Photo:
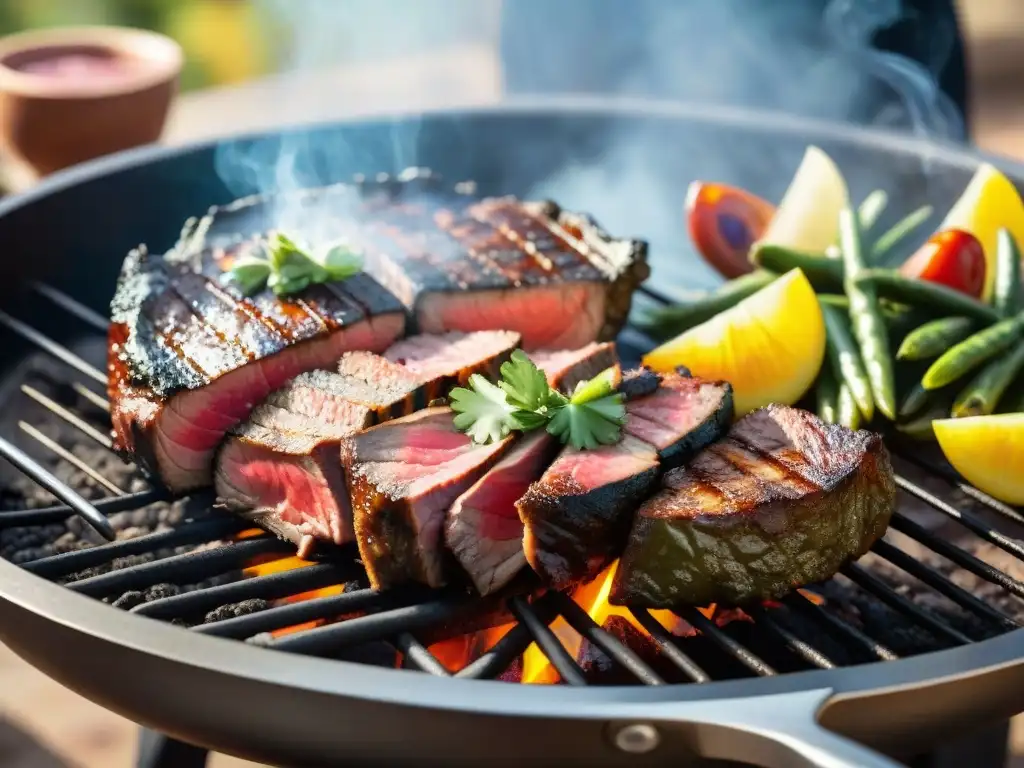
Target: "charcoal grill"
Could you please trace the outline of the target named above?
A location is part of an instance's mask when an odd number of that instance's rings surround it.
[[[209,512],[209,498],[192,498],[183,519],[166,530],[66,552],[38,551],[42,541],[82,518],[109,535],[116,515],[161,501],[161,490],[103,472],[95,456],[109,449],[103,392],[104,313],[122,257],[138,241],[166,249],[185,218],[257,189],[223,182],[215,174],[217,145],[138,151],[72,170],[0,205],[0,251],[5,255],[0,330],[3,365],[0,453],[11,468],[4,481],[12,488],[28,478],[56,499],[49,507],[9,508],[0,513],[0,533],[20,545],[12,563],[0,559],[0,638],[30,663],[95,702],[184,742],[278,765],[640,765],[732,760],[767,766],[892,766],[883,754],[906,755],[1024,710],[1024,633],[1019,631],[1024,585],[1014,570],[1024,557],[1021,514],[968,486],[921,449],[895,443],[903,508],[893,520],[893,536],[832,581],[724,626],[693,609],[678,611],[698,635],[674,638],[645,610],[631,612],[658,650],[655,662],[594,621],[565,595],[513,595],[506,603],[516,625],[490,649],[460,669],[449,670],[427,646],[478,608],[470,596],[454,592],[374,593],[365,588],[353,557],[250,578],[234,578],[257,558],[290,553],[290,547],[269,536],[240,537],[242,522]],[[395,173],[415,161],[451,179],[475,179],[482,193],[548,194],[576,209],[589,209],[611,232],[649,237],[655,274],[636,302],[666,301],[682,287],[713,280],[687,249],[679,211],[688,180],[707,177],[744,185],[769,198],[778,197],[807,142],[817,143],[849,170],[853,195],[882,186],[907,209],[928,200],[942,211],[964,185],[980,158],[972,153],[889,135],[762,114],[709,112],[687,106],[582,100],[522,102],[492,109],[323,126],[233,140],[230,148],[252,157],[291,141],[300,151],[299,182],[310,185],[342,180],[356,173]],[[565,684],[541,686],[496,681],[535,642]],[[584,666],[549,626],[559,616],[582,636],[599,664]],[[291,603],[281,599],[336,584],[347,585],[342,593]],[[627,358],[649,342],[629,329],[620,341]],[[271,630],[347,615],[353,617],[276,636]],[[62,480],[74,471],[90,500]]]

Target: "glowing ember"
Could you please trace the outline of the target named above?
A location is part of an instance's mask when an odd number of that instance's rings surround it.
[[[247,577],[258,577],[293,570],[315,564],[295,556],[282,557],[272,554],[267,556],[257,556],[251,561],[250,565],[243,570],[243,574]],[[289,596],[272,602],[274,606],[296,603],[318,598],[327,597],[343,593],[344,585],[332,585]],[[317,627],[327,623],[327,619],[320,619],[274,630],[270,633],[273,638]],[[248,530],[241,533],[247,534]]]
[[[512,623],[431,644],[428,649],[441,663],[449,672],[457,672],[480,657],[489,650],[509,631],[515,626]]]
[[[826,599],[816,593],[815,593],[805,589],[798,589],[797,592],[814,604],[820,606],[826,604]]]

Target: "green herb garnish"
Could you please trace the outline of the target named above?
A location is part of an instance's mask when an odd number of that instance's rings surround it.
[[[252,295],[267,286],[278,296],[295,294],[314,284],[343,280],[361,271],[363,266],[362,255],[344,243],[332,243],[319,248],[310,248],[283,234],[275,233],[265,246],[265,258],[253,255],[243,257],[236,260],[225,274],[223,279],[236,283],[244,295]]]
[[[614,390],[617,382],[616,369],[610,368],[589,381],[579,383],[571,397],[567,397],[549,386],[546,377],[522,351],[516,350],[500,370],[501,377],[496,385],[477,373],[470,377],[468,388],[455,388],[450,395],[451,408],[456,412],[454,423],[456,428],[468,434],[475,442],[483,444],[502,439],[512,431],[525,432],[544,427],[554,436],[577,449],[590,449],[618,442],[625,419],[623,396]]]

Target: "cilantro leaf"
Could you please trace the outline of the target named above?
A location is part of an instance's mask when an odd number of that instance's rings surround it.
[[[336,242],[320,250],[315,257],[317,261],[326,272],[329,279],[333,281],[341,281],[363,270],[364,263],[363,254],[344,242]]]
[[[570,402],[556,411],[548,424],[547,431],[578,450],[597,448],[600,445],[609,445],[618,442],[621,436],[621,427],[625,420],[625,409],[621,394],[611,394],[601,398],[580,404]]]
[[[511,430],[521,428],[515,415],[516,409],[507,400],[505,392],[479,374],[473,374],[468,381],[469,388],[455,388],[450,394],[451,407],[456,413],[454,420],[455,427],[470,436],[473,441],[479,444],[485,444],[503,439]]]
[[[497,385],[507,394],[510,403],[523,410],[536,411],[543,406],[550,390],[546,376],[521,350],[514,350],[510,360],[502,364],[500,368],[502,379]]]
[[[549,416],[546,412],[538,412],[519,409],[514,412],[512,417],[519,425],[518,429],[525,432],[544,426],[548,422]]]

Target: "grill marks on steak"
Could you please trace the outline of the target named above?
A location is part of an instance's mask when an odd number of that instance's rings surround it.
[[[747,416],[731,428],[727,438],[707,448],[686,467],[667,473],[663,490],[640,507],[613,585],[611,599],[613,603],[659,607],[681,604],[742,604],[756,600],[781,597],[795,587],[829,578],[846,562],[863,555],[884,533],[895,505],[895,484],[888,454],[879,435],[825,424],[808,412],[783,406],[770,406]]]
[[[189,258],[152,256],[140,248],[126,258],[113,300],[108,359],[108,383],[116,449],[159,477],[172,491],[183,492],[211,483],[213,455],[225,432],[246,417],[253,406],[301,372],[332,367],[344,352],[353,349],[382,351],[403,333],[405,321],[401,305],[370,278],[362,274],[344,282],[314,287],[292,300],[281,300],[267,292],[250,299],[210,278],[220,271],[210,250]]]
[[[466,385],[471,375],[476,373],[493,380],[499,376],[500,367],[520,344],[521,336],[516,332],[498,330],[469,333],[453,332],[437,335],[423,334],[409,337],[397,342],[384,353],[385,358],[404,368],[421,383],[420,401],[427,403],[438,398],[446,397],[453,388]]]
[[[445,526],[445,542],[469,576],[481,595],[487,595],[505,586],[527,563],[523,548],[524,529],[516,505],[532,483],[540,477],[557,452],[559,445],[555,438],[543,431],[537,431],[523,437],[494,467],[456,500],[449,511]]]
[[[614,342],[593,342],[577,349],[543,350],[532,351],[529,356],[534,363],[546,376],[550,386],[567,394],[572,393],[578,383],[588,380],[618,363],[616,348]]]
[[[341,453],[352,504],[356,534],[361,558],[373,588],[382,589],[408,582],[419,582],[435,587],[445,584],[443,541],[443,527],[446,514],[455,500],[481,477],[510,446],[512,438],[488,445],[477,445],[454,427],[452,410],[443,408],[432,408],[370,428],[343,441]]]

